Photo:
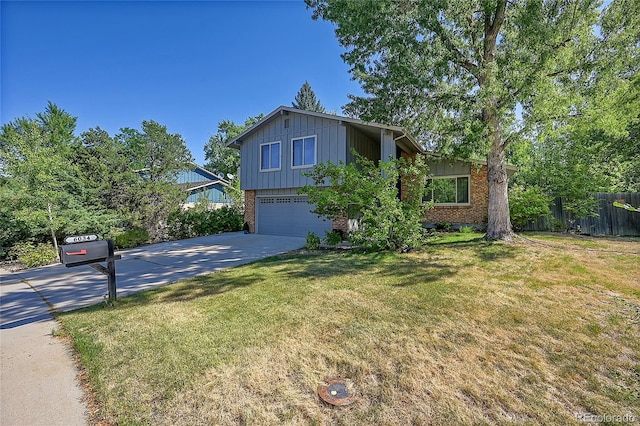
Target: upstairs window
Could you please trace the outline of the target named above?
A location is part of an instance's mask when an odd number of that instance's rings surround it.
[[[280,170],[280,141],[276,142],[266,143],[260,145],[260,171],[269,171]]]
[[[292,168],[310,167],[316,164],[316,136],[292,139]]]
[[[455,177],[439,177],[428,180],[427,187],[427,194],[424,199],[426,201],[433,201],[437,205],[449,205],[464,204],[468,205],[470,202],[470,180],[469,176],[457,176]]]

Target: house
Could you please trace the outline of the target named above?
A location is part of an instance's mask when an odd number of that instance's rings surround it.
[[[200,199],[207,199],[211,207],[216,208],[229,205],[233,202],[224,190],[229,187],[229,182],[221,175],[214,173],[195,164],[194,163],[192,168],[180,172],[177,177],[177,183],[188,195],[187,199],[184,206],[187,208],[193,207]]]
[[[310,231],[320,235],[333,229],[347,230],[347,219],[331,220],[319,217],[312,213],[313,207],[305,196],[298,195],[299,188],[314,182],[303,174],[315,165],[328,161],[349,163],[355,161],[352,150],[373,161],[412,156],[425,151],[409,132],[400,127],[369,122],[356,119],[281,106],[229,142],[229,146],[239,149],[241,154],[241,187],[245,194],[245,219],[251,232],[264,234],[304,236]],[[429,165],[433,174],[433,189],[431,195],[435,199],[436,207],[428,212],[425,223],[448,222],[458,224],[485,225],[487,220],[488,190],[486,175],[486,162],[478,160],[468,161],[449,161],[434,157]]]
[[[467,225],[476,228],[482,229],[486,226],[488,218],[488,195],[487,164],[485,160],[476,159],[460,160],[443,159],[432,153],[431,158],[427,163],[432,177],[428,184],[431,189],[426,198],[434,201],[434,207],[426,212],[425,227],[434,227],[438,224],[445,223],[455,226]],[[507,173],[510,178],[518,168],[507,164]]]

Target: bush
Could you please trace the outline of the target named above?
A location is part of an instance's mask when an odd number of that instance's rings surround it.
[[[326,232],[325,239],[326,244],[332,246],[334,246],[341,243],[342,241],[342,237],[340,233],[335,231],[330,231],[332,232]]]
[[[44,243],[36,244],[30,241],[17,243],[9,252],[10,256],[15,258],[26,267],[29,268],[48,265],[57,262],[57,254],[54,248],[50,244]]]
[[[431,204],[422,202],[425,191],[426,178],[428,170],[424,158],[420,155],[414,160],[401,159],[383,162],[378,165],[356,153],[357,161],[348,165],[327,163],[316,165],[314,170],[304,174],[314,181],[314,185],[308,185],[300,189],[298,193],[305,194],[316,207],[314,211],[317,215],[332,218],[345,217],[358,220],[358,228],[349,232],[349,241],[353,244],[374,251],[390,249],[404,251],[420,245],[424,242],[424,231],[422,226],[425,210]],[[403,201],[399,197],[397,183],[401,178],[403,182]]]
[[[316,233],[310,232],[309,232],[306,237],[306,242],[305,247],[309,250],[315,250],[319,249],[321,241],[320,237],[315,234]]]
[[[447,231],[450,231],[452,227],[452,223],[450,222],[443,221],[435,224],[437,230],[449,232]]]
[[[462,226],[459,228],[459,232],[465,234],[469,234],[474,232],[474,231],[473,227],[464,225],[466,226]]]
[[[511,222],[515,229],[521,229],[527,224],[535,221],[539,218],[549,216],[551,213],[550,209],[551,197],[543,193],[541,189],[537,187],[524,188],[518,185],[514,185],[509,192],[509,203]]]
[[[198,205],[192,209],[175,211],[169,215],[168,222],[168,227],[169,237],[173,239],[183,239],[215,234],[223,232],[232,232],[239,231],[243,229],[244,220],[243,216],[237,208],[231,207],[224,207],[217,209],[209,209],[205,206]]]
[[[126,231],[123,233],[115,236],[114,241],[116,247],[121,249],[126,248],[131,248],[136,247],[149,241],[149,233],[145,229],[139,228],[135,228]]]

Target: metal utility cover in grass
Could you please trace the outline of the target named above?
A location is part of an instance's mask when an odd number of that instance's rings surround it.
[[[325,383],[319,384],[317,392],[321,399],[329,404],[336,406],[344,406],[352,403],[355,399],[355,395],[353,383],[349,379],[336,378],[326,379]]]

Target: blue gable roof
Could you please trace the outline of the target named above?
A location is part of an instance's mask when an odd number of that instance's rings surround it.
[[[229,185],[228,181],[214,173],[197,165],[194,164],[192,169],[180,172],[177,177],[177,184],[189,193],[186,203],[195,203],[202,198],[206,198],[211,203],[216,203],[229,204],[233,201],[227,196],[225,190]]]

